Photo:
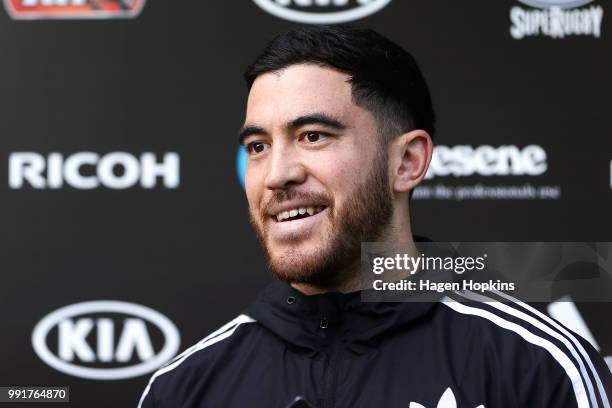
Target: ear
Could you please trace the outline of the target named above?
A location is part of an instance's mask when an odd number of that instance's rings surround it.
[[[432,157],[433,147],[433,143],[430,135],[424,130],[418,129],[401,135],[391,142],[389,148],[390,159],[389,162],[392,166],[391,171],[391,179],[393,191],[397,193],[408,192],[418,185],[424,177]]]

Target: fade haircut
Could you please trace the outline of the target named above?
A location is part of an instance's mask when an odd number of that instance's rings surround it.
[[[258,76],[266,73],[279,71],[287,67],[298,64],[313,64],[334,68],[350,76],[353,102],[357,105],[370,111],[376,120],[381,142],[385,145],[397,136],[415,129],[423,129],[433,137],[435,129],[435,116],[428,87],[420,70],[413,56],[398,45],[371,29],[361,29],[340,25],[338,26],[308,26],[296,29],[275,37],[247,69],[244,76],[249,90]]]

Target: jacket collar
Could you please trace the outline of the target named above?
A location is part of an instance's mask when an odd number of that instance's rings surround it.
[[[276,280],[261,292],[254,303],[245,312],[291,346],[314,354],[331,346],[333,342],[341,342],[352,352],[362,354],[373,348],[392,331],[401,328],[408,330],[429,313],[438,301],[414,302],[361,302],[361,292],[343,293],[333,292],[308,296],[303,294],[286,283]]]

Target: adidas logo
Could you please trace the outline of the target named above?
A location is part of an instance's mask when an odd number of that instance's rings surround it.
[[[453,392],[449,386],[443,394],[435,408],[458,408],[456,400]],[[415,402],[411,402],[408,408],[428,408],[423,405]],[[475,408],[485,408],[485,405],[480,405]]]

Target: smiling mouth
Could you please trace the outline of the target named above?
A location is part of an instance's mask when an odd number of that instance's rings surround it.
[[[270,217],[276,222],[287,222],[310,217],[323,211],[328,207],[319,205],[317,206],[311,206],[299,207],[286,211],[279,213],[276,215]]]

